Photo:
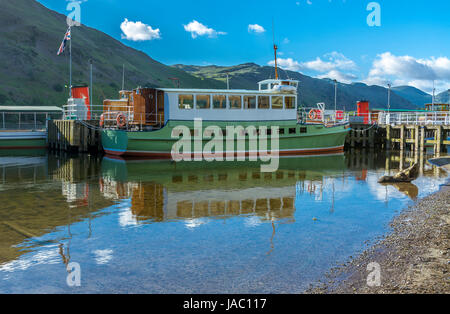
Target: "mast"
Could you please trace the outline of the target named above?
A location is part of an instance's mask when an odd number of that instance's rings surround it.
[[[275,77],[276,81],[278,79],[277,62],[277,50],[278,48],[276,44],[275,43],[275,38],[274,25],[274,21],[272,21],[273,38],[274,49],[275,61]]]
[[[277,50],[278,48],[276,44],[274,44],[274,48],[275,60],[275,79],[278,79],[277,62]]]
[[[70,98],[72,98],[72,38],[71,27],[69,27],[70,40],[69,41],[69,48],[70,62],[69,60],[70,66],[70,80],[69,84],[70,90]]]

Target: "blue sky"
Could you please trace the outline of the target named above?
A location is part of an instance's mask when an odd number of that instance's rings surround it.
[[[81,22],[104,32],[132,47],[143,51],[153,58],[166,64],[233,65],[248,62],[266,65],[273,59],[272,40],[272,19],[275,23],[275,38],[279,48],[280,67],[301,72],[311,76],[335,78],[343,82],[361,81],[372,84],[412,85],[431,93],[434,79],[437,93],[450,88],[450,1],[446,0],[394,0],[375,1],[380,5],[381,26],[370,27],[367,22],[369,0],[288,0],[282,1],[250,0],[230,0],[226,1],[204,0],[189,1],[89,0],[81,2]],[[38,0],[44,5],[63,14],[68,14],[66,7],[69,2],[65,0]],[[76,29],[73,33],[76,42]]]

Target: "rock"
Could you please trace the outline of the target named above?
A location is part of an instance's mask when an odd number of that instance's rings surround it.
[[[395,183],[406,182],[410,182],[418,178],[419,172],[419,166],[416,162],[415,164],[408,168],[400,172],[393,176],[385,176],[381,177],[378,181],[380,183]]]

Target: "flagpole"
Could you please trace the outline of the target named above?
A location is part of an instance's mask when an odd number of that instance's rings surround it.
[[[72,97],[72,38],[71,27],[69,27],[70,35],[70,43],[69,47],[70,61],[70,84],[69,82],[70,90],[70,97]]]

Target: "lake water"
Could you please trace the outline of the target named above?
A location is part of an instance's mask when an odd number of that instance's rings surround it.
[[[376,182],[380,176],[397,171],[401,164],[405,167],[415,160],[413,156],[377,152],[367,153],[355,151],[344,155],[280,159],[280,171],[272,174],[260,173],[259,163],[235,162],[210,163],[206,162],[176,163],[167,161],[127,160],[105,158],[56,156],[40,152],[26,156],[0,156],[0,293],[297,293],[321,279],[330,268],[356,255],[387,231],[390,220],[404,208],[416,200],[436,191],[448,179],[445,172],[421,161],[421,175],[413,184],[381,185]],[[66,282],[68,275],[66,268],[70,263],[79,263],[81,270],[81,287],[69,287]]]

